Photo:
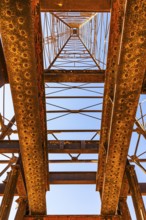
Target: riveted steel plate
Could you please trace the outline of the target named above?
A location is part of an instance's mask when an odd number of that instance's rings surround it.
[[[115,214],[117,209],[120,193],[125,167],[130,140],[135,119],[136,112],[139,98],[144,77],[145,66],[146,48],[146,40],[145,36],[146,32],[146,19],[145,14],[146,2],[142,0],[134,0],[132,1],[127,1],[127,5],[125,5],[126,10],[121,43],[121,48],[119,56],[119,62],[116,64],[119,65],[117,75],[115,95],[113,113],[109,143],[108,151],[106,159],[106,167],[105,172],[103,189],[102,196],[102,206],[101,211],[103,215],[110,214]]]
[[[11,1],[13,0],[0,0],[1,27],[1,31],[2,39],[8,72],[12,95],[14,106],[16,120],[18,128],[18,132],[20,141],[20,148],[24,169],[29,201],[30,213],[35,214],[45,214],[46,210],[45,191],[45,181],[44,150],[42,146],[41,124],[40,113],[39,97],[38,80],[36,69],[37,69],[36,64],[34,29],[33,8],[32,1],[28,0],[25,1],[21,0]]]

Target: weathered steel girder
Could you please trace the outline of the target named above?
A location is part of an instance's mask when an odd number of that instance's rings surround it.
[[[42,76],[38,76],[37,72],[41,64],[37,62],[38,56],[36,53],[38,44],[34,30],[37,25],[35,7],[39,10],[37,1],[33,2],[29,0],[25,1],[20,0],[12,1],[0,1],[1,31],[4,51],[12,94],[19,137],[20,147],[24,169],[27,189],[28,193],[29,206],[31,214],[46,214],[45,188],[46,184],[46,174],[47,173],[45,162],[46,158],[44,154],[45,153],[44,142],[44,135],[43,137],[40,131],[45,133],[44,126],[41,121],[44,120],[43,111],[43,104],[38,103],[40,102],[39,97],[43,97],[40,93],[39,89],[42,89],[41,84]]]
[[[44,73],[45,78],[45,82],[67,82],[82,83],[86,82],[95,83],[103,83],[104,81],[105,75],[105,71],[103,70],[45,70],[45,75]]]
[[[124,10],[125,2],[125,0],[122,0],[118,1],[113,1],[112,3],[111,20],[110,28],[109,43],[107,61],[107,66],[105,74],[105,86],[104,93],[103,106],[102,121],[101,128],[100,141],[99,158],[98,167],[98,171],[97,180],[98,178],[97,188],[100,192],[102,191],[103,179],[104,172],[105,168],[105,163],[108,146],[109,142],[110,128],[111,120],[112,116],[113,102],[115,91],[116,76],[118,68],[118,59],[120,47],[122,31]]]
[[[12,131],[12,127],[15,122],[15,117],[14,115],[7,125],[4,125],[3,123],[2,127],[2,131],[0,135],[0,140],[2,140],[8,135],[9,136],[10,135]],[[1,122],[2,120],[1,116],[0,114]]]
[[[118,207],[118,214],[119,212],[122,216],[124,218],[122,219],[131,220],[131,218],[127,202],[127,197],[129,194],[129,185],[128,180],[126,175],[125,173],[122,181],[122,183],[120,195]]]
[[[142,89],[141,93],[144,94],[146,94],[146,70],[145,72],[145,76],[143,82]]]
[[[136,110],[144,76],[145,66],[146,47],[145,46],[146,41],[145,34],[145,25],[146,21],[145,16],[145,9],[146,5],[145,1],[137,0],[132,1],[127,1],[127,4],[125,6],[125,14],[124,23],[122,31],[121,46],[119,53],[119,59],[115,61],[115,65],[118,66],[116,79],[115,96],[114,94],[113,104],[112,119],[110,127],[110,131],[109,142],[107,151],[106,164],[104,174],[104,182],[102,192],[102,204],[101,213],[105,215],[108,214],[116,214],[119,199],[123,176],[124,174],[128,150],[133,126],[134,125]]]
[[[6,83],[8,83],[8,75],[6,65],[5,59],[3,51],[1,39],[0,40],[0,87],[1,87]]]
[[[4,190],[4,194],[0,208],[0,219],[7,220],[9,216],[10,211],[13,200],[14,194],[15,194],[16,186],[18,178],[19,172],[19,166],[17,165],[16,164],[8,174],[6,182],[6,185]]]
[[[122,220],[122,217],[117,215],[115,216],[110,216],[94,215],[60,215],[60,216],[55,215],[51,216],[53,215],[50,215],[46,216],[42,216],[41,218],[38,216],[28,216],[24,217],[24,220]]]
[[[54,140],[52,141],[47,141],[47,145],[48,153],[89,153],[93,154],[94,153],[98,153],[99,147],[99,141],[60,141]],[[19,141],[11,140],[9,141],[0,141],[0,153],[19,153],[20,151]]]
[[[49,177],[48,181],[50,185],[54,185],[71,184],[96,184],[96,172],[49,172]],[[15,192],[15,195],[19,195],[21,197],[26,198],[26,196],[24,192],[24,190],[20,189],[20,183],[17,183],[17,188]],[[145,196],[146,194],[146,183],[139,183],[139,188],[142,195]],[[0,184],[0,195],[2,196],[4,194],[5,184]],[[125,200],[125,195],[123,191],[120,196],[120,199],[124,198]],[[131,195],[131,193],[129,189],[127,192],[127,195]]]
[[[23,220],[24,218],[25,213],[26,215],[27,206],[27,202],[26,198],[22,198],[24,197],[20,198],[19,198],[17,202],[19,206],[17,212],[15,216],[15,220]]]
[[[41,0],[41,11],[50,12],[56,12],[60,11],[64,12],[67,11],[77,12],[75,11],[82,12],[109,12],[110,10],[111,4],[111,0],[98,0],[98,3],[96,0],[92,0],[92,2],[89,0],[80,1],[76,0],[68,0],[70,1],[62,0],[61,2],[58,0],[50,1],[52,0]]]
[[[128,165],[127,165],[126,169],[126,173],[129,184],[132,197],[133,203],[135,208],[135,212],[138,220],[141,220],[146,219],[146,213],[144,204],[141,193],[140,188],[138,182],[138,181],[135,170],[134,171],[134,166]]]

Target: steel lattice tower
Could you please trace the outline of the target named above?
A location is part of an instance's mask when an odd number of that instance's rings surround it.
[[[105,219],[122,220],[132,220],[126,198],[131,195],[137,219],[142,220],[146,219],[145,205],[143,198],[146,194],[146,183],[139,178],[144,178],[141,173],[146,173],[146,153],[145,149],[146,137],[146,76],[145,72],[146,62],[146,19],[145,15],[146,5],[145,0],[135,0],[131,1],[121,0],[85,0],[81,2],[74,0],[39,0],[0,0],[0,94],[2,98],[0,112],[0,160],[1,168],[0,176],[2,180],[0,184],[0,195],[3,196],[0,209],[0,220],[8,220],[14,196],[18,196],[18,208],[16,213],[15,220],[71,220],[100,220]],[[100,215],[62,216],[55,215],[51,216],[46,214],[46,193],[52,184],[95,184],[96,190],[100,192],[101,206],[101,211]],[[67,167],[71,164],[84,164],[86,170],[89,163],[95,164],[96,171],[82,171],[54,172],[49,170],[49,164],[63,164]],[[59,159],[52,159],[47,155],[68,155],[68,160],[63,156]],[[7,85],[10,85],[11,93],[7,92]],[[88,155],[92,154],[93,158],[89,159]],[[12,94],[12,103],[9,95]],[[88,156],[83,159],[82,155]]]

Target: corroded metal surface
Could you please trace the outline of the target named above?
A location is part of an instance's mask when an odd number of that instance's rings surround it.
[[[18,192],[19,197],[27,197],[27,194],[24,181],[22,175],[22,173],[20,172],[18,177],[16,189],[17,189],[17,194]]]
[[[105,78],[105,71],[103,70],[45,70],[45,82],[68,82],[81,83],[85,82],[98,83],[103,83]]]
[[[9,215],[11,207],[13,200],[14,195],[15,193],[17,181],[19,173],[19,167],[20,166],[16,165],[14,166],[13,166],[11,171],[10,172],[9,174],[8,172],[8,177],[6,181],[6,185],[5,187],[4,194],[0,208],[0,219],[3,220],[7,220],[9,217]]]
[[[49,179],[50,182],[49,183],[54,185],[59,184],[65,184],[65,181],[68,184],[96,184],[96,172],[80,172],[80,173],[76,175],[76,172],[72,173],[70,172],[68,173],[50,172]],[[139,183],[139,185],[140,191],[142,196],[146,196],[146,183]],[[3,196],[4,192],[5,184],[0,184],[0,196]],[[18,192],[16,190],[15,192],[15,196],[18,196]],[[129,197],[131,194],[130,190],[128,193]],[[120,197],[120,199],[125,199],[124,197]]]
[[[15,220],[23,220],[24,219],[24,215],[26,214],[27,200],[26,198],[19,198],[17,202],[19,205],[17,212],[15,216]]]
[[[7,71],[6,64],[3,51],[1,39],[0,40],[0,87],[1,87],[6,83],[8,83],[8,75]]]
[[[127,198],[120,198],[119,203],[120,214],[121,214],[123,220],[132,220],[130,214],[127,202],[127,200],[126,202]]]
[[[42,127],[40,121],[39,98],[38,83],[38,77],[36,73],[37,68],[36,63],[35,49],[34,42],[34,21],[32,18],[32,12],[33,8],[29,0],[25,1],[19,0],[15,1],[5,1],[0,1],[1,27],[1,33],[3,42],[4,50],[6,61],[8,71],[12,94],[19,136],[20,142],[20,147],[24,169],[28,194],[29,205],[30,209],[30,213],[35,214],[45,214],[46,210],[45,191],[46,180],[45,176],[44,155],[44,149],[42,146],[42,135],[39,133]]]
[[[142,94],[146,94],[146,72],[145,70],[145,75],[142,87],[142,92],[141,90]]]
[[[96,172],[50,172],[50,176],[49,180],[50,184],[95,184],[96,174]]]
[[[47,149],[48,153],[84,153],[98,153],[99,147],[99,141],[75,141],[77,140],[72,141],[68,141],[50,140],[51,141],[47,141]],[[0,153],[19,153],[20,151],[19,141],[11,140],[13,141],[0,141]]]
[[[29,216],[24,217],[24,220],[122,220],[122,217],[117,215],[115,216],[109,216],[93,215],[59,215],[61,216],[57,215],[59,216],[55,215],[53,216],[49,215],[51,216],[47,215],[49,216],[42,216],[42,218],[41,218],[38,216]]]
[[[7,125],[4,125],[3,123],[2,130],[2,131],[0,135],[0,140],[6,139],[4,138],[8,135],[9,136],[10,135],[12,131],[12,127],[15,122],[15,117],[14,115]]]
[[[105,171],[103,188],[102,195],[102,204],[101,213],[105,215],[106,214],[115,214],[116,212],[119,198],[122,182],[130,140],[133,126],[135,119],[135,115],[138,103],[138,101],[144,76],[145,61],[146,51],[145,25],[146,21],[145,16],[145,12],[146,2],[141,0],[134,0],[132,1],[127,1],[127,5],[123,30],[122,42],[119,57],[119,62],[116,64],[119,65],[116,83],[116,88],[114,102],[113,115],[112,119],[108,150],[106,161],[106,166]]]
[[[105,167],[105,163],[108,145],[110,132],[110,127],[112,115],[113,103],[115,88],[116,76],[118,67],[117,62],[118,64],[118,59],[120,47],[121,38],[122,32],[123,18],[124,12],[125,0],[119,0],[121,1],[114,0],[112,4],[111,19],[110,30],[109,45],[108,49],[107,66],[105,74],[105,84],[104,95],[103,106],[102,123],[101,128],[100,145],[99,154],[98,171],[97,180],[98,178],[97,189],[101,192],[102,188],[104,171]]]
[[[46,116],[45,105],[46,107],[45,98],[45,93],[44,80],[43,63],[43,59],[42,40],[41,22],[40,11],[40,7],[39,0],[34,0],[32,3],[32,13],[34,14],[33,18],[34,30],[34,39],[35,51],[36,65],[37,81],[37,85],[39,93],[38,95],[39,101],[40,116],[41,128],[40,132],[42,137],[42,144],[44,156],[44,163],[46,172],[45,173],[46,177],[45,179],[46,185],[46,189],[48,189],[48,182],[47,184],[48,176],[48,171],[47,173],[48,168],[47,159],[48,161],[47,144],[47,136],[46,129],[47,131],[46,122]]]
[[[134,171],[134,166],[130,165],[127,165],[126,170],[126,172],[130,188],[132,196],[133,204],[135,208],[135,210],[136,216],[138,220],[142,220],[146,219],[146,212],[144,204],[140,190],[138,183],[138,181],[135,170]]]
[[[92,2],[89,0],[80,1],[76,0],[68,0],[70,1],[62,0],[63,1],[57,0],[53,0],[55,1],[49,0],[41,0],[41,11],[46,11],[44,12],[50,11],[54,12],[55,11],[69,11],[76,12],[76,11],[80,12],[84,11],[89,12],[89,11],[94,12],[92,11],[101,12],[105,12],[110,11],[111,1],[112,0],[98,0],[98,3],[96,0],[92,0]]]
[[[123,219],[127,220],[131,220],[131,218],[127,202],[127,197],[129,193],[129,185],[128,180],[125,172],[122,182],[122,183],[120,195],[118,207],[118,210],[122,216]]]

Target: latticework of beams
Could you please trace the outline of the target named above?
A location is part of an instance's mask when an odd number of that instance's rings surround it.
[[[54,60],[58,55],[58,54],[63,47],[70,35],[70,27],[65,24],[57,17],[52,14],[48,13],[43,13],[41,17],[42,19],[42,25],[43,43],[43,55],[44,69],[48,69]]]
[[[41,76],[38,77],[36,70],[39,69],[41,64],[37,63],[36,66],[36,58],[37,56],[35,48],[39,42],[35,42],[35,34],[34,29],[38,26],[32,13],[34,12],[36,1],[33,6],[29,0],[24,2],[22,1],[8,2],[10,1],[0,1],[1,27],[1,32],[4,50],[11,88],[15,112],[15,115],[18,128],[20,147],[24,169],[28,194],[30,213],[35,214],[45,214],[46,212],[45,190],[46,182],[46,174],[47,172],[45,164],[44,145],[43,137],[40,131],[45,132],[44,125],[41,125],[41,120],[44,120],[43,111],[43,106],[39,102],[39,93],[38,89],[42,89],[41,84]],[[37,82],[38,78],[40,83]],[[42,94],[43,90],[41,90]]]
[[[0,184],[0,195],[4,195],[4,203],[2,203],[0,215],[2,214],[4,219],[8,218],[13,196],[19,196],[19,207],[16,214],[15,219],[40,219],[45,220],[50,219],[55,220],[98,219],[113,220],[122,219],[131,220],[128,204],[127,197],[132,195],[136,215],[138,219],[145,219],[145,210],[142,198],[146,193],[146,184],[138,182],[133,166],[126,166],[126,162],[135,163],[142,171],[146,172],[145,165],[146,160],[144,148],[139,143],[146,137],[145,124],[146,114],[141,107],[145,108],[145,101],[138,102],[140,93],[145,93],[145,62],[144,58],[146,54],[145,26],[144,11],[146,6],[143,0],[114,0],[92,1],[86,0],[82,3],[76,0],[63,1],[27,0],[6,1],[2,0],[0,4],[1,20],[1,49],[2,61],[0,61],[0,80],[2,76],[1,87],[7,82],[6,78],[8,72],[14,106],[14,114],[11,115],[12,119],[8,119],[5,113],[5,85],[1,94],[3,101],[3,106],[0,115],[0,149],[2,169],[0,177],[18,161],[21,166],[21,173],[14,180],[12,191],[9,186],[12,182],[8,180],[8,187],[4,193],[5,183]],[[46,191],[50,185],[60,185],[62,184],[96,184],[96,189],[100,191],[101,203],[101,215],[97,216],[46,216]],[[56,167],[61,164],[66,169],[73,165],[77,170],[67,172],[62,169],[58,172],[48,171],[48,167]],[[106,64],[110,16],[109,10],[111,9],[111,19],[108,58]],[[95,168],[91,171],[85,171],[88,165]],[[105,82],[104,102],[102,111],[103,93],[104,89],[103,82]],[[79,167],[84,164],[84,171],[79,171]],[[41,31],[41,19],[42,23],[42,34]],[[81,116],[87,118],[82,120]],[[137,114],[135,119],[136,109]]]

